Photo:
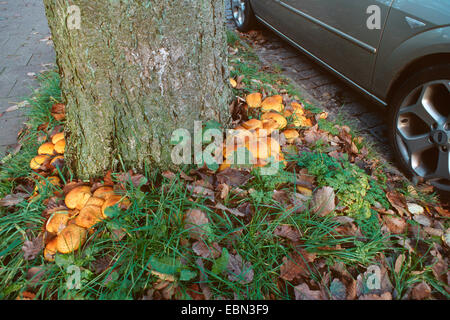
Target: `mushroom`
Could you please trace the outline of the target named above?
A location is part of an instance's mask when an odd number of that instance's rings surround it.
[[[262,111],[265,112],[273,110],[278,112],[282,112],[284,110],[283,101],[282,97],[280,95],[277,95],[266,98],[262,103],[261,106]]]
[[[57,252],[57,239],[56,237],[46,244],[44,251],[44,257],[46,261],[52,262],[54,261],[54,257]]]
[[[294,118],[293,122],[294,126],[299,127],[311,127],[312,125],[312,124],[311,120],[302,115],[295,113],[294,112],[293,120]]]
[[[242,124],[243,127],[248,130],[253,130],[258,128],[262,128],[262,122],[260,120],[256,119],[251,119],[243,123]]]
[[[232,78],[229,79],[230,85],[233,87],[231,88],[236,88],[237,87],[237,83],[236,80],[235,80]]]
[[[64,160],[64,156],[60,155],[55,157],[50,161],[50,165],[56,168],[56,166],[61,166],[61,164],[62,164]]]
[[[292,102],[291,105],[292,108],[295,114],[296,113],[298,115],[304,115],[304,109],[303,105],[300,105],[302,104],[296,102]]]
[[[286,127],[287,123],[287,122],[286,118],[279,114],[275,112],[267,112],[261,116],[261,120],[271,120],[269,119],[276,121],[278,124],[278,129],[282,129]]]
[[[93,197],[99,198],[105,200],[109,197],[113,195],[115,195],[115,193],[112,187],[106,186],[102,186],[95,190],[93,194]]]
[[[293,143],[295,139],[299,137],[299,134],[297,130],[293,129],[288,129],[283,131],[283,135],[285,136],[287,143]]]
[[[38,155],[53,155],[55,147],[55,145],[51,142],[46,142],[39,147],[38,151]]]
[[[87,234],[87,230],[75,224],[70,224],[57,236],[56,241],[57,241],[56,245],[57,251],[64,254],[73,252],[78,249],[83,245],[86,240]]]
[[[42,190],[46,185],[47,187],[47,182],[48,182],[54,186],[60,185],[61,181],[59,177],[55,176],[52,176],[45,179],[42,179],[35,185],[34,192],[42,192]]]
[[[99,197],[92,196],[86,203],[85,206],[96,206],[101,208],[105,201],[105,200]]]
[[[58,211],[53,214],[47,222],[46,226],[46,230],[51,233],[59,234],[61,231],[65,229],[69,220],[69,212],[67,211]]]
[[[57,133],[53,135],[51,139],[53,144],[55,144],[59,141],[64,139],[64,133],[62,132],[58,133]]]
[[[262,100],[262,94],[260,93],[254,93],[247,95],[246,99],[247,105],[251,108],[258,108],[261,106]]]
[[[61,139],[63,140],[59,140],[54,146],[54,150],[59,154],[64,154],[65,150],[65,139]]]
[[[50,159],[50,156],[48,155],[39,155],[35,157],[30,161],[30,168],[33,170],[38,170],[41,166],[46,160]]]
[[[75,219],[75,223],[79,226],[88,229],[104,219],[101,207],[92,205],[90,205],[83,208]]]
[[[278,122],[272,119],[267,119],[269,120],[263,120],[263,127],[255,130],[255,134],[257,138],[265,137],[270,135],[273,131],[278,129],[279,125]]]
[[[76,209],[81,210],[85,205],[91,196],[90,187],[88,186],[78,186],[73,189],[67,194],[65,198],[65,202],[66,206],[70,209]]]
[[[123,207],[128,208],[131,204],[128,198],[124,197],[120,195],[112,195],[106,199],[101,209],[101,212],[104,218],[108,218],[109,217],[105,214],[105,210],[109,207],[111,207],[117,204],[119,204],[120,207]]]

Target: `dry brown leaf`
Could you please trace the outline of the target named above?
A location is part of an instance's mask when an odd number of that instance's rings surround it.
[[[280,225],[275,229],[274,234],[277,236],[285,238],[291,240],[291,241],[296,242],[300,240],[300,234],[298,230],[292,226],[288,225]]]
[[[198,255],[204,258],[211,258],[216,259],[220,257],[222,249],[221,248],[216,242],[212,243],[212,245],[208,245],[203,241],[199,240],[199,241],[194,242],[192,246],[193,251]]]
[[[247,284],[253,281],[254,273],[251,262],[245,262],[240,255],[234,255],[230,254],[229,261],[227,267],[229,280],[234,282],[238,281],[242,284]]]
[[[15,194],[10,194],[1,199],[0,200],[0,206],[7,207],[14,206],[20,203],[26,199],[29,195],[24,193],[17,193]]]
[[[333,188],[327,186],[319,189],[314,192],[313,200],[313,204],[314,212],[321,216],[325,216],[331,213],[336,208],[335,201],[336,196]]]
[[[241,212],[237,209],[235,209],[229,208],[220,203],[217,203],[215,207],[216,208],[227,212],[239,217],[244,217],[247,215]]]
[[[397,211],[400,215],[401,216],[406,215],[404,214],[408,215],[408,213],[406,209],[407,205],[406,204],[406,200],[403,194],[401,194],[395,191],[390,191],[392,192],[387,192],[386,196],[387,198],[391,204]]]
[[[405,220],[401,218],[392,216],[383,216],[383,219],[389,231],[393,234],[403,234],[406,230],[407,224]]]
[[[222,183],[217,186],[217,190],[219,191],[220,195],[219,194],[220,199],[225,199],[228,195],[230,191],[230,187],[229,185],[225,183]]]
[[[299,278],[303,276],[307,277],[309,274],[307,263],[311,262],[315,259],[315,255],[309,254],[304,250],[300,250],[300,253],[295,252],[289,257],[283,257],[283,263],[280,269],[280,277],[285,280],[292,281]]]
[[[423,300],[429,298],[431,295],[431,289],[429,285],[425,282],[421,282],[413,287],[411,294],[412,299],[417,300]]]
[[[43,235],[41,234],[37,236],[37,237],[30,241],[31,240],[26,240],[22,246],[22,250],[24,254],[24,259],[27,260],[32,260],[36,258],[43,249],[44,247],[44,242]]]
[[[322,291],[318,290],[311,290],[306,283],[303,283],[299,285],[294,287],[295,299],[298,300],[326,300],[323,296]]]
[[[392,300],[392,295],[390,292],[386,292],[380,295],[372,294],[363,295],[359,297],[359,300]]]
[[[221,172],[216,175],[216,176],[218,183],[225,183],[230,186],[239,187],[240,187],[246,184],[252,177],[252,175],[246,171],[239,170],[234,168],[228,168]]]
[[[190,237],[197,240],[201,240],[208,232],[209,226],[209,220],[207,216],[203,211],[196,209],[189,209],[185,214],[185,229],[188,230]]]

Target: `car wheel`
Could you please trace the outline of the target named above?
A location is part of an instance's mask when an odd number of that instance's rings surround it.
[[[394,95],[391,105],[391,138],[394,150],[401,165],[408,173],[428,181],[437,188],[444,191],[450,191],[450,63],[426,68],[416,73],[407,80]]]
[[[255,22],[255,17],[252,9],[250,5],[250,0],[231,0],[231,7],[232,11],[233,19],[238,30],[242,32],[248,31],[254,26]]]

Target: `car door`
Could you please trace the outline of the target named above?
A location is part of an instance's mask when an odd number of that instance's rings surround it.
[[[371,78],[382,33],[393,0],[278,0],[270,0],[278,5],[278,9],[273,11],[278,16],[280,31],[293,40],[299,45],[343,75],[367,90],[371,88]],[[280,19],[280,12],[284,18]]]

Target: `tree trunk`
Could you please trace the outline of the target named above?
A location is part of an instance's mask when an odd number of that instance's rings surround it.
[[[67,112],[66,134],[67,144],[66,160],[76,176],[84,178],[99,176],[109,169],[121,168],[121,162],[128,169],[142,170],[144,166],[164,168],[172,167],[170,138],[173,131],[179,128],[185,128],[191,131],[195,120],[215,120],[227,126],[230,118],[228,108],[231,92],[228,86],[228,73],[223,0],[127,0],[43,0],[57,55],[57,63],[60,69],[62,90]],[[81,20],[77,21],[76,11],[68,5],[76,5],[79,10]]]

